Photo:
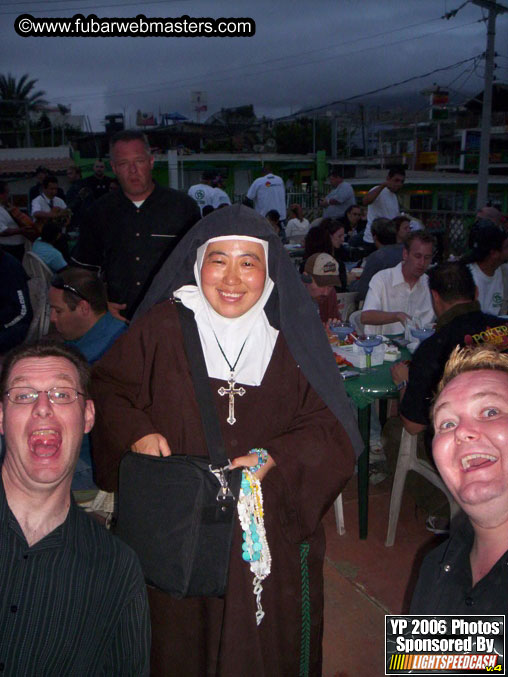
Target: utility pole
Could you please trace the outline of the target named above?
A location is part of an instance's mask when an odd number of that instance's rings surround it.
[[[331,121],[331,155],[332,159],[337,159],[337,118],[335,113]]]
[[[365,120],[364,105],[360,104],[359,108],[360,108],[361,125],[362,133],[362,141],[363,151],[364,157],[366,157],[368,153],[367,152],[366,135],[365,126]]]
[[[419,117],[415,116],[414,128],[413,137],[413,143],[412,166],[412,170],[415,171],[417,163],[418,145],[418,118]]]
[[[498,4],[495,0],[472,0],[472,3],[489,10],[487,25],[487,45],[485,55],[485,71],[481,127],[481,139],[479,161],[477,200],[477,210],[486,205],[488,194],[489,158],[490,148],[490,135],[492,100],[492,88],[494,67],[495,23],[498,14],[506,12],[508,8]]]

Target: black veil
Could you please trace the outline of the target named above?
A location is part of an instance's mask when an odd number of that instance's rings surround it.
[[[171,297],[173,292],[185,284],[195,284],[193,269],[198,248],[212,237],[240,235],[256,237],[268,241],[268,262],[269,274],[275,286],[264,310],[271,325],[282,332],[293,357],[312,386],[340,422],[346,431],[358,456],[363,450],[363,443],[332,352],[329,346],[315,305],[300,279],[298,272],[284,249],[278,236],[265,219],[253,210],[242,205],[234,205],[216,211],[202,219],[186,233],[159,271],[134,316],[134,320],[146,313],[152,306]]]

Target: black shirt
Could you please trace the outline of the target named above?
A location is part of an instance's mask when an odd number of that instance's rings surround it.
[[[118,189],[94,202],[91,208],[83,215],[78,243],[72,253],[72,261],[78,265],[101,268],[108,290],[108,300],[118,303],[127,303],[126,317],[130,318],[152,282],[153,278],[172,250],[179,236],[183,235],[200,217],[199,208],[194,200],[182,192],[163,188],[156,184],[154,190],[139,208]]]
[[[111,182],[111,178],[105,175],[100,178],[93,174],[85,179],[84,182],[85,186],[92,192],[93,199],[97,199],[109,193],[109,189]]]
[[[138,559],[130,549],[87,515],[72,502],[66,521],[30,548],[6,500],[3,484],[0,480],[0,675],[30,675],[44,676],[67,675],[95,677],[99,675],[149,675],[150,624],[145,585]]]
[[[481,312],[477,301],[455,305],[439,318],[436,333],[421,343],[413,355],[409,368],[408,386],[400,406],[400,413],[410,421],[427,426],[429,422],[429,410],[431,401],[443,372],[445,364],[454,348],[458,345],[463,346],[470,345],[474,346],[489,343],[495,344],[503,351],[508,349],[508,323],[498,317]]]
[[[0,256],[0,354],[3,353],[21,343],[27,335],[33,316],[28,286],[28,277],[21,263],[8,253],[1,251]]]
[[[472,586],[472,573],[470,563],[470,554],[474,538],[474,532],[468,519],[463,514],[460,524],[456,524],[451,537],[426,556],[421,567],[417,584],[411,603],[410,614],[452,614],[457,615],[508,614],[508,551],[502,556],[486,576]]]
[[[85,199],[80,193],[83,189],[85,185],[83,180],[79,179],[71,183],[65,195],[65,202],[68,208],[72,211],[72,215],[70,223],[67,229],[69,231],[79,228],[81,212],[85,205]]]

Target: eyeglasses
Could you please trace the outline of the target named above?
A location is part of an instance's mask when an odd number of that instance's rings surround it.
[[[49,399],[52,404],[64,405],[73,403],[77,399],[79,395],[85,396],[84,393],[77,391],[77,389],[69,387],[59,387],[55,386],[47,390],[39,390],[29,387],[13,387],[6,391],[5,393],[9,401],[14,404],[32,404],[38,400],[40,393],[46,393]]]
[[[61,276],[57,275],[52,278],[51,282],[51,286],[55,287],[57,289],[68,291],[74,294],[83,300],[89,302],[89,299],[78,290],[74,287],[68,284],[63,280]]]

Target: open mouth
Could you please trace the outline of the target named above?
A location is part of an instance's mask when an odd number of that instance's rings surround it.
[[[237,301],[243,297],[243,293],[239,293],[227,292],[220,290],[218,290],[219,296],[224,300],[228,302],[233,302]]]
[[[462,458],[461,461],[463,470],[466,472],[480,468],[484,468],[489,466],[497,461],[496,457],[488,454],[482,453],[473,453],[475,454],[470,454]]]
[[[51,429],[41,429],[32,432],[29,437],[29,447],[31,452],[36,456],[40,458],[48,458],[56,454],[60,448],[62,440],[61,434],[59,431]]]

